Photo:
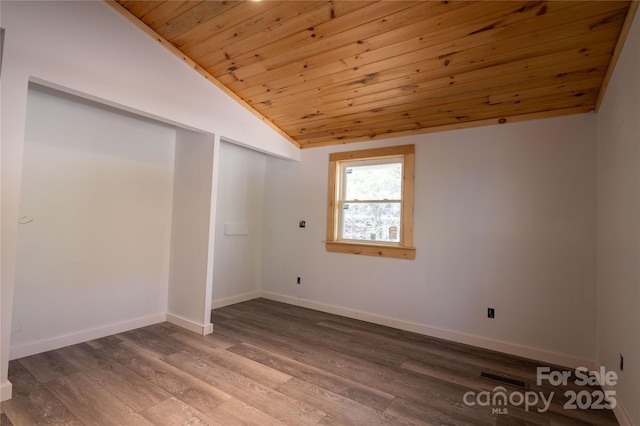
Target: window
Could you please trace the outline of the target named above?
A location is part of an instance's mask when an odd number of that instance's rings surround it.
[[[330,154],[329,163],[329,179],[326,251],[410,259],[415,259],[415,249],[413,245],[413,195],[414,173],[414,145],[401,146]]]

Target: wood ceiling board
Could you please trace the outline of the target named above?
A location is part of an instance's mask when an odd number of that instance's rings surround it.
[[[249,96],[255,96],[254,90],[263,91],[266,87],[271,91],[276,90],[280,91],[292,85],[299,78],[302,84],[310,84],[310,80],[345,70],[358,71],[356,68],[382,60],[427,48],[433,43],[434,33],[430,34],[428,39],[422,35],[426,26],[442,26],[442,15],[436,15],[429,18],[435,20],[433,25],[428,19],[405,26],[394,31],[397,37],[401,38],[402,42],[394,42],[395,38],[391,38],[387,32],[364,40],[360,43],[350,43],[346,45],[320,54],[314,53],[314,56],[292,63],[240,81],[233,79],[226,80],[234,90],[241,90]],[[397,60],[402,62],[402,57]]]
[[[356,43],[371,34],[382,31],[376,21],[384,21],[390,28],[393,22],[399,25],[415,19],[415,13],[412,8],[407,9],[406,3],[383,1],[356,10],[351,13],[335,18],[323,23],[313,24],[292,35],[256,49],[251,49],[236,56],[230,55],[231,59],[223,63],[212,66],[216,71],[212,73],[218,77],[223,74],[231,73],[237,81],[251,74],[257,70],[269,70],[295,61],[302,58],[323,53],[341,46],[350,42]]]
[[[499,48],[494,44],[485,44],[474,48],[466,46],[459,46],[460,50],[449,55],[438,55],[442,50],[433,53],[437,55],[425,62],[414,62],[424,56],[433,54],[429,52],[415,51],[402,56],[397,62],[405,65],[400,68],[391,69],[395,60],[391,59],[380,63],[374,63],[359,69],[366,73],[364,79],[350,68],[342,75],[327,74],[320,78],[318,82],[305,79],[295,87],[294,94],[289,98],[280,100],[287,102],[293,99],[305,99],[309,97],[317,98],[334,92],[330,89],[353,87],[358,78],[369,85],[396,78],[410,77],[420,81],[416,72],[419,68],[423,79],[437,78],[441,75],[432,75],[441,69],[443,74],[465,72],[469,69],[481,68],[518,59],[571,48],[587,46],[603,37],[614,37],[618,30],[609,26],[600,29],[609,29],[608,33],[591,32],[586,35],[575,36],[570,38],[557,40],[545,36],[546,32],[527,34],[510,40],[509,47]],[[253,104],[268,101],[272,104],[279,98],[285,98],[287,94],[286,88],[275,92],[271,91],[258,96],[247,97]],[[524,42],[533,37],[538,37],[542,42],[532,46],[522,47]],[[593,22],[589,20],[577,22],[576,26]],[[303,92],[305,88],[315,92],[311,94]],[[376,69],[384,69],[379,74],[375,74]],[[362,89],[358,85],[357,89],[362,93]],[[400,86],[409,84],[403,81]]]
[[[139,17],[143,17],[164,3],[163,1],[146,1],[142,2],[136,1],[125,1],[120,3],[129,10],[133,14]]]
[[[501,50],[493,56],[489,56],[495,49],[489,45],[484,53],[482,49],[464,51],[445,58],[434,58],[430,61],[412,64],[396,69],[390,69],[377,74],[369,74],[364,79],[346,82],[342,79],[336,83],[328,77],[322,81],[322,85],[311,87],[311,91],[297,92],[287,96],[289,92],[275,93],[270,96],[259,96],[248,98],[252,104],[264,103],[270,108],[275,108],[279,105],[285,105],[290,109],[297,109],[307,104],[310,97],[314,98],[316,103],[326,104],[341,99],[349,99],[389,90],[399,90],[402,95],[409,89],[419,89],[425,84],[430,88],[438,87],[443,88],[454,86],[461,91],[459,74],[465,74],[473,79],[477,75],[476,81],[481,81],[482,74],[473,71],[480,66],[484,66],[488,69],[504,63],[505,55]],[[577,51],[583,49],[583,42],[588,36],[567,39],[536,46],[536,54],[541,55],[572,49]],[[481,63],[475,64],[478,52],[483,53]],[[526,58],[531,50],[522,51],[521,58]],[[479,85],[478,89],[485,90],[491,88],[484,85]],[[603,58],[603,66],[608,62],[608,56]],[[445,71],[443,61],[450,61]],[[611,45],[605,45],[606,51],[610,50]],[[592,54],[597,53],[591,49],[587,51]],[[509,53],[511,58],[518,53]],[[434,80],[438,82],[437,86],[433,85]],[[421,72],[415,72],[419,68]],[[517,80],[512,84],[518,84]]]
[[[243,12],[242,16],[231,16],[225,21],[225,25],[221,30],[213,32],[206,38],[197,42],[181,46],[190,55],[201,57],[201,64],[206,67],[230,59],[230,54],[225,50],[234,46],[238,50],[238,43],[245,43],[249,45],[259,42],[268,43],[269,37],[264,40],[264,36],[256,36],[256,30],[263,30],[273,31],[284,23],[304,12],[326,6],[326,2],[318,1],[305,1],[302,9],[291,8],[288,3],[260,2],[260,3],[271,7],[263,12],[258,16],[251,16],[245,13],[243,9],[253,5],[249,3],[243,3],[232,12]],[[252,36],[254,40],[246,40]]]
[[[241,38],[244,33],[253,34],[253,27],[263,25],[265,21],[273,10],[278,10],[278,3],[268,2],[243,2],[237,3],[231,8],[225,11],[225,20],[211,19],[169,40],[173,44],[188,54],[196,56],[206,54],[211,47],[216,44],[223,46]],[[259,13],[255,17],[253,13]],[[195,46],[201,46],[197,50]]]
[[[163,37],[174,44],[174,39],[181,35],[191,32],[195,32],[196,36],[206,37],[206,34],[200,36],[199,32],[200,28],[206,28],[214,18],[219,17],[225,12],[236,6],[239,2],[231,1],[202,1],[195,6],[172,18],[164,24],[159,27],[154,29]],[[221,18],[220,22],[224,22],[225,18]]]
[[[589,83],[581,82],[570,85],[563,84],[553,87],[549,87],[547,93],[541,94],[537,92],[517,94],[507,93],[494,96],[479,95],[475,98],[469,98],[457,104],[435,105],[415,110],[414,114],[409,117],[400,116],[380,123],[380,127],[386,127],[390,129],[402,129],[405,123],[412,128],[437,119],[443,124],[448,124],[465,120],[477,120],[491,117],[500,109],[499,116],[508,116],[512,114],[538,112],[547,109],[550,105],[555,108],[562,109],[575,106],[593,106],[594,99],[598,89],[599,80],[589,87]],[[303,131],[299,132],[307,141],[330,134],[348,134],[352,132],[369,131],[370,123],[361,121],[360,123],[347,124],[343,128],[338,124],[332,126],[330,130]],[[459,115],[452,118],[451,114],[452,109]],[[502,107],[508,108],[504,112]],[[573,95],[576,99],[570,99]]]
[[[389,33],[380,27],[386,26],[393,28],[401,23],[400,29],[425,20],[421,17],[424,12],[424,7],[415,6],[409,9],[404,9],[392,15],[337,33],[318,36],[316,26],[313,33],[317,36],[317,40],[309,40],[308,37],[300,47],[293,51],[287,48],[283,49],[280,55],[260,62],[266,72],[278,70],[292,63],[303,63],[308,67],[304,69],[311,70],[316,66],[334,62],[339,65],[344,58],[375,49],[377,46],[370,41],[375,36],[380,46],[394,42],[387,39],[386,43],[382,43],[380,36]],[[243,88],[255,84],[260,84],[260,80],[253,82],[250,78],[245,85],[244,80],[251,75],[240,74],[234,71],[233,75],[234,79],[229,82],[233,86],[233,80],[237,81],[235,89]],[[433,7],[431,13],[436,14],[444,13],[445,9],[437,9]],[[344,16],[344,20],[351,21],[352,14]],[[268,75],[261,77],[267,81],[273,79]],[[337,19],[327,24],[338,25]],[[371,7],[356,11],[364,13]],[[429,4],[440,4],[435,2],[425,2]],[[346,53],[345,47],[352,51]],[[381,14],[385,10],[376,12]]]
[[[138,26],[147,25],[147,32],[201,73],[297,144],[309,147],[430,131],[425,127],[448,128],[452,126],[469,127],[471,122],[481,125],[505,118],[509,121],[543,116],[564,115],[596,108],[615,51],[619,50],[623,26],[628,28],[630,1],[476,1],[331,1],[256,2],[240,1],[120,1],[121,5],[140,20]]]
[[[401,104],[391,107],[381,108],[375,111],[368,110],[362,113],[350,114],[337,117],[322,118],[312,121],[304,121],[300,125],[304,126],[296,129],[298,134],[328,127],[345,127],[365,123],[375,125],[390,121],[394,121],[400,118],[415,118],[421,114],[422,109],[430,106],[433,102],[410,104],[410,109]],[[544,86],[552,89],[544,89],[553,92],[557,86],[571,87],[577,90],[581,87],[589,88],[598,87],[604,76],[606,66],[599,69],[569,73],[562,76],[553,75]],[[512,87],[507,85],[502,91],[493,90],[488,98],[497,97],[501,99],[509,97],[519,98],[521,92],[516,92]],[[434,90],[428,93],[432,98],[446,98],[447,92]],[[479,95],[487,96],[486,91],[478,90]],[[590,80],[586,80],[584,74],[591,76]],[[490,86],[499,85],[488,82]],[[523,93],[528,91],[519,88]],[[534,93],[540,89],[533,89]],[[444,102],[439,104],[446,105]]]
[[[243,94],[245,98],[256,104],[268,100],[272,101],[289,89],[298,94],[305,89],[313,89],[317,87],[326,90],[327,84],[341,82],[345,85],[351,85],[353,81],[366,80],[371,76],[379,77],[375,70],[383,69],[385,73],[396,64],[402,64],[406,69],[407,76],[419,69],[424,72],[417,61],[432,54],[441,60],[441,63],[449,65],[454,58],[458,58],[465,48],[473,51],[470,57],[477,60],[474,66],[481,67],[484,55],[492,52],[481,52],[479,48],[497,49],[495,44],[485,45],[476,42],[468,45],[448,43],[437,50],[427,47],[420,50],[412,49],[407,54],[395,56],[389,55],[382,56],[385,60],[368,64],[364,57],[371,58],[376,51],[367,52],[359,56],[357,61],[345,58],[335,63],[319,68],[309,67],[297,75],[291,76],[288,80],[284,78],[271,83],[241,90],[244,84],[237,82],[229,82],[229,87]],[[522,42],[537,34],[524,35],[508,45],[520,48]],[[337,75],[334,67],[345,70],[345,74]],[[509,48],[504,44],[500,44],[500,50]],[[325,81],[311,81],[320,76]],[[262,92],[260,97],[256,97],[256,91]],[[481,33],[476,35],[481,36],[487,33]],[[477,51],[476,58],[472,55]],[[270,93],[273,98],[268,98]],[[264,75],[270,74],[267,71]],[[255,83],[262,83],[260,80]]]
[[[171,18],[182,14],[186,12],[197,5],[201,1],[187,0],[189,1],[170,0],[161,2],[154,8],[143,15],[142,16],[136,13],[134,15],[139,16],[142,21],[150,27],[155,29],[162,25],[166,24]]]
[[[330,3],[324,3],[318,7],[307,10],[301,10],[299,5],[295,10],[299,13],[291,19],[277,21],[277,24],[264,29],[255,28],[252,34],[242,40],[224,46],[224,60],[214,62],[211,57],[203,56],[203,65],[209,69],[213,66],[218,76],[222,71],[230,73],[232,68],[238,68],[236,61],[240,63],[247,61],[258,62],[263,48],[268,50],[270,46],[276,44],[281,40],[293,37],[297,40],[301,38],[306,40],[309,35],[309,28],[313,28],[335,13],[336,6]],[[367,3],[355,2],[338,3],[345,14],[355,9],[364,7]],[[292,39],[287,41],[292,44]],[[342,16],[342,13],[334,16]]]
[[[412,103],[436,102],[446,104],[466,95],[474,95],[480,91],[487,96],[506,86],[515,93],[519,87],[529,88],[531,84],[540,87],[542,82],[552,83],[555,76],[578,71],[587,71],[601,67],[608,55],[594,56],[583,56],[573,55],[574,61],[571,65],[556,66],[552,64],[542,69],[530,68],[530,62],[526,60],[508,67],[498,66],[485,69],[481,76],[475,72],[446,77],[436,81],[428,81],[410,86],[396,87],[383,91],[332,101],[320,101],[310,104],[309,108],[303,108],[299,104],[297,109],[286,109],[287,113],[280,115],[275,111],[267,113],[281,126],[286,127],[292,124],[312,121],[323,116],[338,117],[347,114],[383,108],[399,104],[405,105],[406,110],[410,111]],[[466,81],[470,82],[459,90],[457,85]],[[431,90],[441,89],[436,95],[431,95]],[[453,82],[457,84],[444,84]],[[552,58],[558,54],[549,56]]]
[[[444,75],[463,73],[478,68],[504,63],[517,57],[526,58],[531,56],[530,52],[534,52],[538,55],[560,50],[585,46],[604,38],[615,38],[618,29],[614,27],[604,27],[599,29],[609,33],[601,34],[597,31],[583,35],[557,40],[545,36],[548,32],[526,34],[510,40],[511,50],[504,48],[498,49],[495,44],[485,44],[473,49],[460,44],[456,53],[445,55],[440,53],[453,51],[449,44],[447,49],[438,48],[412,52],[402,56],[401,67],[393,68],[393,61],[369,64],[359,67],[361,71],[366,73],[364,77],[349,67],[340,73],[332,74],[327,70],[325,74],[318,76],[315,82],[306,71],[304,78],[300,77],[300,82],[292,86],[277,89],[272,85],[248,89],[243,92],[251,103],[256,104],[268,101],[272,104],[279,102],[290,102],[291,108],[295,102],[304,101],[310,98],[321,99],[330,96],[338,96],[348,98],[369,89],[374,85],[397,79],[396,88],[426,79],[431,80],[440,78]],[[541,44],[527,50],[521,49],[525,42],[533,36],[541,40]],[[384,70],[376,73],[379,68]],[[430,57],[425,61],[423,57]],[[587,23],[592,21],[581,21]]]
[[[473,123],[498,117],[509,120],[520,115],[528,115],[543,112],[550,112],[554,110],[560,110],[580,108],[580,112],[587,112],[593,109],[592,101],[582,102],[556,96],[545,99],[541,99],[536,108],[527,107],[519,108],[511,104],[492,107],[489,111],[481,112],[471,104],[468,111],[461,110],[456,117],[451,118],[451,113],[447,112],[429,113],[429,119],[423,122],[407,121],[401,126],[393,128],[379,127],[373,130],[369,129],[350,129],[346,131],[333,130],[328,134],[320,134],[320,136],[305,137],[303,147],[309,147],[315,144],[333,140],[350,142],[354,140],[372,140],[387,137],[392,133],[402,132],[406,135],[412,131],[420,133],[423,128],[447,126],[453,128],[462,123]],[[487,101],[483,99],[478,101],[477,105],[482,105]],[[554,102],[552,110],[548,106],[550,102]]]
[[[609,45],[606,41],[603,45],[593,46],[589,51],[581,52],[579,48],[571,52],[566,51],[554,53],[531,59],[524,59],[511,63],[450,75],[446,72],[411,87],[413,93],[405,94],[419,101],[424,101],[418,94],[428,90],[446,87],[448,89],[466,83],[465,90],[473,94],[473,83],[478,82],[478,90],[489,92],[493,84],[498,85],[511,84],[515,87],[528,84],[532,80],[575,72],[596,69],[607,64]],[[269,115],[275,119],[285,124],[297,121],[310,115],[324,114],[328,116],[339,116],[345,113],[341,108],[352,107],[356,104],[366,106],[365,110],[385,107],[382,105],[369,103],[374,95],[367,94],[357,97],[343,98],[332,104],[310,102],[310,108],[303,110],[298,109],[296,115],[290,114],[277,115],[276,110]],[[390,103],[408,103],[396,99],[398,94],[396,88],[387,98]],[[480,84],[486,79],[494,79],[490,86]],[[568,57],[569,61],[564,60]]]
[[[548,118],[586,113],[593,110],[591,106],[579,106],[565,109],[513,115],[506,117],[494,117],[486,119],[474,121],[457,122],[452,124],[443,124],[439,125],[435,124],[429,127],[394,132],[392,135],[386,134],[378,134],[334,140],[324,140],[317,142],[309,142],[301,146],[302,149],[307,149],[326,146],[349,144],[350,143],[371,141],[393,137],[400,137],[456,130],[495,125]]]

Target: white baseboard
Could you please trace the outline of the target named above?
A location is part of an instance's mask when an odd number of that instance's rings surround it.
[[[619,399],[617,399],[617,403],[613,410],[615,416],[621,426],[634,426],[630,418],[627,414]],[[614,391],[617,389],[613,386],[607,385],[602,386],[605,391]],[[597,366],[596,369],[597,371]]]
[[[203,336],[209,334],[213,333],[213,324],[210,323],[206,324],[201,324],[174,314],[166,313],[166,321],[183,328],[196,333]]]
[[[41,340],[19,344],[10,348],[9,359],[12,360],[84,342],[116,334],[166,321],[166,313],[159,313],[143,317],[140,317],[129,320],[89,329],[87,329],[65,335],[52,337]]]
[[[212,300],[212,309],[220,308],[226,306],[247,301],[257,298],[261,297],[262,293],[259,291],[253,291],[255,292],[250,292],[231,297],[216,300]]]
[[[320,303],[305,299],[297,298],[270,292],[262,292],[260,296],[268,299],[330,313],[421,334],[509,354],[560,366],[574,368],[592,365],[594,362],[569,355],[482,337],[453,331],[364,312],[337,306]]]
[[[622,405],[619,399],[616,398],[616,407],[612,410],[620,426],[635,426],[627,414]],[[583,365],[591,371],[598,371],[601,367],[602,366],[595,362],[596,361]],[[604,391],[613,391],[615,396],[616,387],[607,384],[603,384],[605,385],[601,386]]]
[[[618,400],[617,404],[613,410],[615,416],[620,425],[621,426],[633,426],[633,424],[627,414],[619,400]]]
[[[5,401],[11,399],[12,395],[12,384],[8,380],[4,380],[0,385],[0,402]]]

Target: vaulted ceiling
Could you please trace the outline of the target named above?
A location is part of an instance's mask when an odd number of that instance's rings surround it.
[[[111,5],[199,72],[302,148],[585,112],[597,108],[638,2],[620,1],[356,1],[352,0],[306,1],[155,1],[119,0]]]

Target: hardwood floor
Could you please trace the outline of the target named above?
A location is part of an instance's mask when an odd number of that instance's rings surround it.
[[[565,410],[565,391],[598,390],[578,386],[572,382],[561,388],[536,384],[536,362],[377,325],[262,299],[213,310],[214,334],[202,337],[167,323],[159,324],[13,361],[9,364],[9,378],[13,385],[13,399],[2,403],[2,425],[256,425],[506,425],[618,425],[611,410]],[[515,405],[481,405],[482,396],[495,395],[499,385]],[[533,403],[533,392],[553,400],[546,412],[542,400],[526,410],[518,395],[527,395]],[[513,385],[481,376],[482,372],[514,380]]]

